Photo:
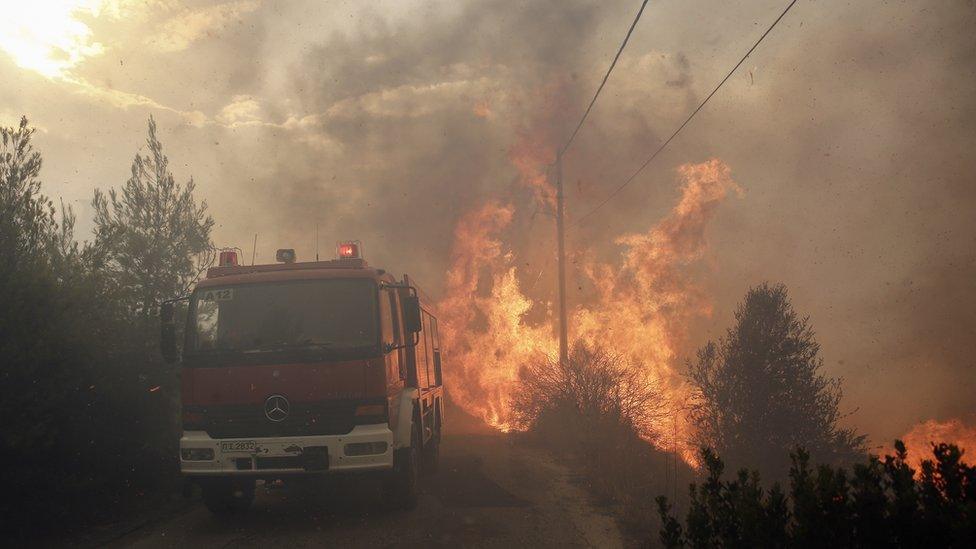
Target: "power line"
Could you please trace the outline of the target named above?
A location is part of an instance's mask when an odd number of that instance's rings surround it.
[[[582,126],[606,83],[627,43],[649,0],[644,0],[622,43],[613,59],[594,96],[585,111],[581,119],[575,128],[565,145],[559,150],[558,155],[564,154],[568,149]]]
[[[752,53],[794,5],[799,0],[792,0],[755,43],[719,83],[698,106],[670,136],[644,162],[641,166],[620,185],[615,189],[600,203],[584,215],[577,219],[574,225],[579,225],[587,218],[605,205],[636,178],[669,144],[688,124],[692,119],[696,115]]]
[[[612,72],[649,0],[643,0],[642,4],[623,41],[587,108],[564,146],[557,150],[554,166],[556,173],[556,220],[558,269],[557,267],[559,306],[559,358],[561,363],[565,363],[568,358],[568,320],[566,303],[565,278],[565,252],[564,197],[562,175],[562,158],[574,140],[589,114]]]

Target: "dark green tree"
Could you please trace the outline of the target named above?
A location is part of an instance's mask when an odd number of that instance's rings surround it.
[[[18,265],[45,259],[58,230],[53,203],[41,193],[41,182],[39,178],[42,162],[41,154],[34,150],[31,140],[35,130],[30,127],[26,117],[22,117],[18,126],[0,128],[0,253],[4,254],[0,261],[0,267],[7,272]]]
[[[762,487],[758,472],[740,469],[735,480],[723,482],[724,463],[714,452],[706,448],[700,454],[704,478],[700,484],[692,484],[690,488],[690,503],[686,519],[687,531],[671,514],[671,506],[663,496],[657,497],[658,511],[662,524],[659,537],[665,547],[682,547],[686,542],[693,547],[787,547],[789,543],[789,526],[790,516],[786,496],[777,483],[768,491]]]
[[[33,130],[24,117],[16,128],[0,128],[0,358],[0,416],[6,419],[0,433],[0,453],[5,457],[0,482],[17,496],[0,503],[0,530],[22,535],[38,528],[52,528],[71,524],[109,507],[135,478],[134,469],[142,473],[145,455],[139,446],[120,440],[159,440],[157,427],[147,435],[141,428],[159,407],[157,395],[146,396],[144,384],[114,356],[120,342],[129,340],[128,322],[114,301],[105,298],[103,288],[109,287],[93,262],[92,247],[80,247],[73,238],[74,214],[62,204],[60,217],[52,202],[42,194],[40,176],[42,157],[32,146]],[[150,473],[159,478],[158,468]]]
[[[963,452],[955,445],[943,443],[932,445],[934,460],[924,460],[919,475],[906,464],[905,445],[895,441],[896,454],[880,460],[874,456],[854,465],[853,476],[849,476],[846,469],[823,464],[812,466],[809,453],[799,448],[791,456],[789,498],[776,485],[764,496],[757,473],[741,470],[736,480],[722,481],[723,461],[708,449],[702,449],[703,481],[690,485],[691,501],[684,525],[672,515],[672,507],[665,496],[657,497],[660,520],[659,539],[665,547],[809,547],[970,547],[976,536],[976,468],[962,462]]]
[[[807,448],[815,462],[836,464],[852,462],[864,453],[864,436],[838,426],[841,392],[840,381],[823,376],[820,349],[808,320],[797,315],[789,301],[784,285],[762,285],[750,289],[735,313],[735,324],[719,342],[710,342],[697,352],[697,360],[689,365],[690,378],[698,390],[698,397],[692,408],[692,420],[696,424],[700,445],[712,448],[731,466],[759,468],[766,478],[784,479],[789,468],[788,454],[797,447]]]
[[[895,454],[886,456],[884,460],[884,466],[885,480],[882,488],[892,495],[887,514],[889,518],[894,537],[907,547],[921,546],[923,541],[915,524],[919,508],[919,500],[914,477],[915,472],[907,463],[907,449],[902,441],[898,440],[895,443]]]
[[[155,120],[150,116],[148,123],[147,154],[137,154],[131,168],[131,175],[119,193],[112,188],[107,195],[97,189],[93,200],[96,230],[96,246],[102,255],[105,265],[117,282],[121,297],[131,310],[148,322],[160,301],[181,295],[213,260],[210,236],[214,223],[205,201],[198,204],[194,196],[195,184],[192,178],[185,184],[178,184],[169,168],[169,161],[157,136]]]

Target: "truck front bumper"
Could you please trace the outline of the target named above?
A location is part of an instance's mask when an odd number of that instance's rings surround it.
[[[186,431],[181,438],[181,473],[191,476],[223,476],[232,475],[271,476],[287,474],[330,473],[387,470],[393,468],[393,434],[387,424],[357,425],[349,434],[335,435],[253,438],[213,439],[204,431]]]

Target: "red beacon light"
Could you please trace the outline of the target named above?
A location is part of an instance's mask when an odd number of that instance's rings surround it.
[[[231,267],[238,266],[238,255],[236,250],[232,249],[226,249],[220,251],[219,256],[219,266],[224,267]]]
[[[348,242],[339,242],[337,245],[337,254],[339,259],[361,259],[361,245],[360,241],[350,241]]]

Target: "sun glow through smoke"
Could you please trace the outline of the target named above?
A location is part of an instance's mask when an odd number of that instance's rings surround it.
[[[75,67],[87,58],[100,55],[105,52],[102,44],[94,40],[91,28],[78,18],[84,15],[96,17],[110,4],[107,0],[35,0],[28,2],[16,2],[4,7],[3,17],[0,17],[0,50],[9,55],[16,65],[49,78],[63,78]]]

